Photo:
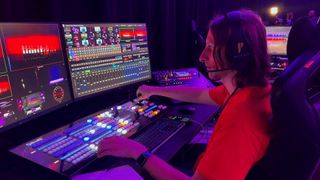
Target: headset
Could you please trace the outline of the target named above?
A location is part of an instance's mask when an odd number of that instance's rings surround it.
[[[226,46],[226,56],[230,64],[229,68],[225,68],[207,71],[208,72],[219,72],[229,70],[233,70],[243,71],[250,62],[253,62],[254,56],[251,44],[249,40],[249,36],[245,33],[242,27],[241,13],[238,11],[233,11],[223,15],[226,22],[229,26],[231,30],[230,38],[229,39]],[[214,121],[218,120],[219,117],[231,98],[234,96],[237,91],[239,87],[237,86],[222,106],[215,113],[213,119]]]
[[[209,72],[218,72],[235,69],[236,70],[241,71],[246,67],[248,66],[248,63],[252,62],[252,59],[254,59],[254,55],[252,49],[251,43],[250,43],[248,34],[245,33],[243,29],[241,24],[242,22],[241,16],[241,12],[239,11],[233,11],[226,14],[224,14],[224,19],[229,26],[231,30],[230,38],[226,46],[226,56],[230,64],[231,65],[227,68],[212,70],[206,71]]]

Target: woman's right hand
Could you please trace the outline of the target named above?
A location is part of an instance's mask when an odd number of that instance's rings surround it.
[[[151,86],[143,85],[139,87],[136,92],[137,97],[137,101],[138,99],[139,101],[144,99],[148,99],[150,96],[155,95],[153,91],[153,87]]]

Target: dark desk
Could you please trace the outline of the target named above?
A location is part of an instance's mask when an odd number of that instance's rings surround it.
[[[193,119],[193,121],[197,121],[199,123],[192,123],[188,124],[175,135],[160,148],[154,153],[162,159],[168,161],[186,144],[202,129],[199,124],[205,125],[212,117],[217,107],[213,106],[196,104],[182,103],[172,107],[168,110],[167,114],[172,115],[179,115],[178,110],[187,106],[191,106],[195,108],[194,114],[188,115],[183,115]],[[3,151],[0,156],[0,174],[2,178],[7,179],[58,179],[67,178],[60,175],[31,162],[23,159],[12,154],[6,151]],[[107,157],[91,163],[90,165],[83,169],[78,171],[79,173],[88,172],[97,170],[101,169],[110,168],[121,165],[125,164],[129,164],[132,166],[140,173],[141,169],[139,170],[135,164],[135,161],[129,159],[109,157]]]

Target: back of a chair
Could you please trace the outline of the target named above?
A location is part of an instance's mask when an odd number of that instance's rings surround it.
[[[272,126],[274,131],[270,145],[265,155],[251,170],[246,179],[270,179],[274,180],[281,179],[300,180],[310,179],[320,157],[320,118],[319,113],[316,107],[317,103],[309,99],[315,95],[310,93],[317,80],[320,86],[320,77],[314,77],[320,75],[320,51],[316,53],[305,53],[297,58],[277,79],[274,83],[271,98],[272,112],[273,110]]]

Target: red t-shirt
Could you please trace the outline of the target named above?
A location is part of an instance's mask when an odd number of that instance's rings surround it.
[[[229,180],[241,180],[245,178],[250,169],[264,154],[269,144],[270,139],[269,126],[269,120],[271,116],[270,95],[271,85],[264,87],[253,86],[239,89],[229,101],[222,112],[218,120],[206,150],[201,158],[197,167],[197,172],[206,179]],[[209,95],[218,105],[222,105],[230,95],[224,86],[220,86],[210,90]]]

